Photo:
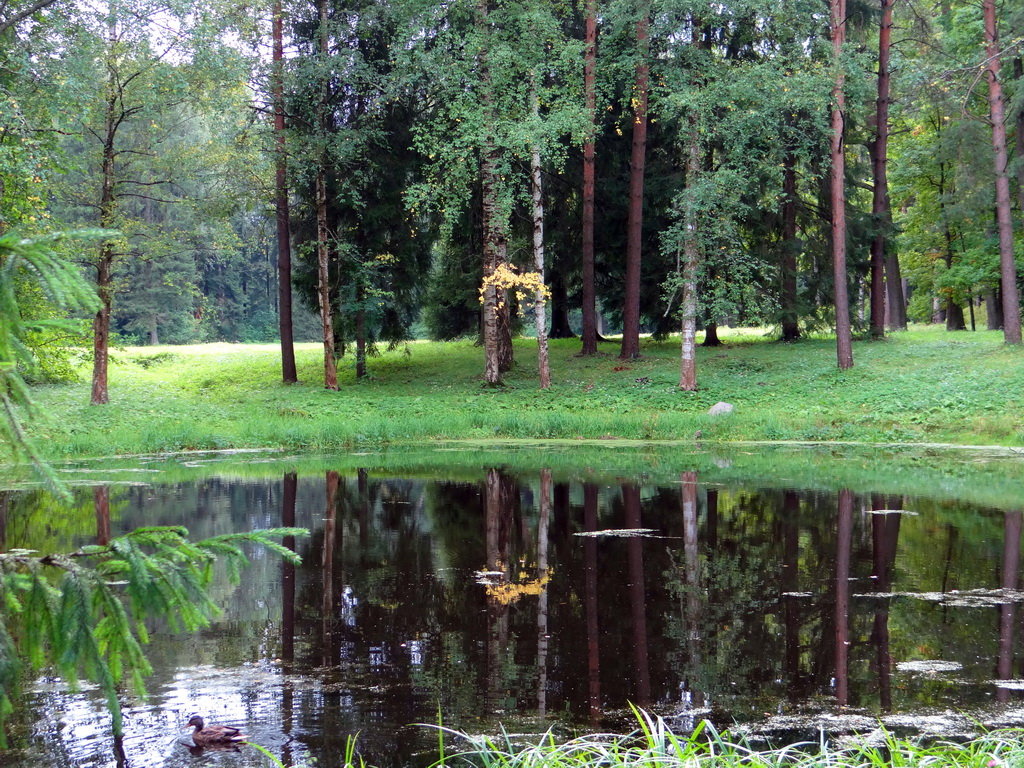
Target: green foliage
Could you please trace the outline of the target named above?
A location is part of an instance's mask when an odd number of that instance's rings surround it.
[[[215,562],[221,561],[236,582],[242,566],[248,562],[242,546],[252,543],[295,563],[299,557],[275,539],[306,534],[304,529],[282,528],[223,535],[195,542],[189,541],[184,527],[148,527],[112,540],[108,545],[89,545],[71,553],[42,555],[28,550],[11,550],[0,555],[0,727],[26,671],[30,673],[52,668],[73,686],[83,678],[98,685],[106,697],[115,736],[122,733],[119,693],[124,683],[137,695],[144,695],[143,677],[151,672],[142,647],[148,640],[147,621],[165,619],[175,628],[191,631],[207,625],[219,610],[207,594]],[[0,729],[0,746],[6,744]]]
[[[0,405],[4,413],[0,417],[0,438],[15,459],[28,459],[47,483],[55,489],[61,487],[55,475],[40,459],[22,424],[22,412],[32,411],[32,399],[22,371],[35,368],[35,357],[28,344],[33,334],[44,334],[50,330],[74,329],[74,325],[63,313],[88,311],[96,306],[96,297],[74,266],[57,256],[54,249],[57,243],[73,235],[80,238],[99,237],[105,232],[82,232],[27,239],[13,232],[0,236]],[[44,298],[54,310],[49,317],[26,317],[22,304],[26,290]]]
[[[921,741],[901,739],[885,731],[879,743],[854,740],[840,747],[826,742],[778,747],[756,747],[741,737],[717,730],[708,721],[701,721],[689,734],[676,733],[665,720],[633,707],[639,726],[634,733],[616,736],[605,734],[586,735],[562,742],[550,731],[533,744],[525,744],[505,733],[495,737],[473,735],[445,728],[440,729],[444,735],[457,738],[462,747],[461,751],[445,755],[431,766],[482,766],[489,768],[879,768],[885,766],[933,766],[937,768],[993,768],[1018,764],[1024,757],[1020,729],[992,731],[965,743],[939,740]]]

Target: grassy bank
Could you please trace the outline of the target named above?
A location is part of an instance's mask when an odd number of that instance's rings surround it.
[[[113,351],[109,406],[89,407],[86,371],[79,383],[39,387],[34,394],[46,416],[32,427],[43,453],[52,459],[186,450],[263,447],[321,450],[436,440],[530,438],[736,441],[740,440],[803,441],[928,442],[1024,446],[1024,350],[1006,347],[999,332],[955,333],[926,328],[855,345],[855,368],[842,373],[835,366],[834,341],[825,339],[782,345],[751,334],[726,335],[724,347],[699,349],[699,392],[678,391],[678,342],[644,341],[642,360],[620,362],[615,345],[605,344],[598,357],[578,358],[578,340],[565,340],[552,343],[553,388],[545,392],[537,389],[534,342],[526,339],[516,341],[517,366],[498,390],[481,386],[482,351],[470,342],[413,343],[369,360],[370,379],[356,382],[350,357],[342,358],[339,392],[321,388],[321,354],[317,345],[299,345],[300,384],[281,385],[276,345],[226,345],[127,348]],[[734,404],[734,414],[710,417],[706,409],[719,400]]]

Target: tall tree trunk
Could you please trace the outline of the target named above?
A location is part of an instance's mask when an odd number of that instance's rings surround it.
[[[486,282],[504,260],[507,247],[507,230],[498,200],[499,186],[498,161],[501,153],[495,146],[492,136],[486,136],[481,147],[482,217],[483,233],[483,274],[485,282],[482,312],[483,338],[485,354],[484,381],[489,386],[501,385],[502,357],[500,346],[499,290]],[[486,41],[481,48],[478,59],[481,88],[480,100],[484,107],[488,125],[493,125],[493,96]],[[477,0],[475,24],[478,33],[486,39],[489,13],[488,0]]]
[[[640,357],[639,340],[640,292],[642,252],[643,196],[646,152],[647,116],[649,81],[649,21],[650,4],[648,0],[641,4],[640,15],[636,25],[636,35],[639,60],[636,69],[633,94],[634,114],[630,176],[629,206],[627,232],[627,248],[623,318],[623,332],[620,353],[622,360]]]
[[[795,341],[800,338],[797,275],[797,211],[798,199],[796,166],[797,160],[793,150],[787,150],[783,159],[783,197],[781,214],[782,224],[781,283],[781,340],[786,342]]]
[[[891,70],[890,62],[892,17],[894,0],[882,0],[882,18],[880,24],[879,54],[878,97],[876,108],[877,135],[875,144],[876,160],[875,178],[875,196],[882,195],[883,203],[879,223],[881,236],[887,239],[892,231],[892,216],[887,175],[888,143],[889,130],[888,119],[888,110],[891,99],[890,94]],[[887,310],[890,330],[907,330],[907,307],[899,259],[892,245],[883,241],[882,248],[883,252]]]
[[[1007,162],[1005,112],[1002,89],[999,78],[1000,68],[1000,55],[995,0],[983,0],[986,57],[985,70],[989,93],[989,101],[995,174],[996,211],[999,241],[1004,340],[1008,344],[1018,344],[1022,343],[1020,308],[1013,244],[1013,232]]]
[[[589,117],[591,131],[583,146],[582,233],[582,253],[581,272],[582,304],[581,355],[596,355],[598,338],[594,262],[595,149],[596,135],[596,71],[597,0],[585,0],[586,30],[584,57],[584,88],[585,108]]]
[[[287,152],[285,130],[283,80],[283,14],[281,0],[275,0],[273,8],[272,49],[273,66],[271,84],[274,116],[275,156],[275,202],[277,237],[278,310],[283,383],[289,384],[298,382],[294,350],[292,311],[290,220],[288,203]]]
[[[575,338],[569,319],[569,297],[562,270],[554,263],[549,271],[549,286],[551,293],[550,307],[551,321],[548,335],[549,339]]]
[[[542,286],[544,281],[545,266],[544,216],[543,190],[541,168],[541,155],[539,145],[535,144],[531,147],[531,176],[534,268],[538,275]],[[543,290],[538,290],[535,295],[535,320],[538,349],[538,370],[541,390],[550,388],[550,374],[548,352],[546,306],[546,298]],[[539,120],[539,98],[535,84],[530,93],[531,111],[535,120]]]
[[[698,232],[696,187],[701,170],[699,126],[696,116],[690,115],[689,135],[687,145],[686,180],[687,184],[684,219],[681,314],[682,319],[681,338],[680,389],[687,391],[697,390],[696,365],[697,278],[700,262],[700,246]]]
[[[96,268],[96,284],[100,305],[93,319],[93,366],[91,396],[91,405],[109,403],[108,382],[109,344],[113,287],[112,272],[115,253],[113,243],[106,241],[100,246]],[[99,212],[99,226],[112,229],[116,226],[115,169],[116,150],[115,145],[118,129],[124,116],[123,107],[119,110],[119,98],[115,72],[112,64],[108,69],[106,86],[105,127],[101,166],[101,188]],[[109,55],[113,57],[113,47],[116,41],[116,29],[112,23],[108,30]]]
[[[355,326],[356,362],[355,371],[357,379],[365,378],[367,373],[366,368],[367,335],[366,322],[366,313],[363,303],[365,296],[364,288],[360,284],[356,290],[356,298],[357,306],[355,316]]]
[[[1015,135],[1015,142],[1017,166],[1017,184],[1018,208],[1020,215],[1024,219],[1024,162],[1020,161],[1024,158],[1024,103],[1018,109],[1015,119],[1016,126]],[[1014,79],[1019,82],[1024,81],[1024,60],[1018,56],[1013,59]]]
[[[322,147],[315,181],[318,281],[318,296],[324,353],[324,388],[331,390],[338,390],[336,364],[335,343],[329,285],[329,270],[330,258],[326,180],[327,149]],[[327,5],[325,0],[319,0],[319,39],[320,67],[326,67],[328,54]],[[321,72],[322,82],[318,118],[321,141],[326,142],[327,127],[328,78]]]
[[[844,123],[845,119],[845,77],[842,56],[846,30],[846,0],[830,0],[831,28],[833,47],[833,64],[835,68],[835,79],[831,120],[831,229],[834,279],[834,296],[837,343],[837,360],[839,369],[848,369],[853,366],[852,339],[847,280],[846,249]]]
[[[871,248],[871,334],[873,338],[883,338],[885,330],[885,308],[888,303],[891,327],[906,329],[906,313],[898,261],[889,244],[892,220],[887,175],[889,127],[891,32],[894,0],[881,0],[881,17],[879,31],[879,48],[875,126],[876,132],[872,150],[874,184],[872,210],[877,229]]]
[[[997,330],[1002,329],[1003,325],[1002,314],[1002,303],[996,289],[989,289],[985,295],[985,299],[987,322],[987,330]]]
[[[705,327],[705,338],[701,345],[705,347],[718,347],[724,345],[718,335],[718,324],[714,322],[709,322]]]

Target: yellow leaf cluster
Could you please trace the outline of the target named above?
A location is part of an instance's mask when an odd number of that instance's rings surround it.
[[[551,297],[550,290],[544,283],[540,274],[536,272],[517,272],[514,267],[507,263],[502,263],[489,275],[485,276],[479,292],[480,302],[484,303],[485,293],[489,288],[493,288],[501,292],[506,291],[514,291],[520,307],[520,311],[524,311],[526,299],[530,296],[535,297],[539,295],[546,299]],[[499,309],[502,303],[498,301]]]

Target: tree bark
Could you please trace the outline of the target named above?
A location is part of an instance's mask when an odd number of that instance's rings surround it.
[[[561,271],[555,264],[550,271],[549,286],[551,292],[550,311],[551,316],[550,327],[548,335],[549,339],[556,339],[575,338],[569,319],[569,300],[564,278]]]
[[[714,322],[710,322],[705,327],[705,338],[701,345],[705,347],[718,347],[724,345],[718,334],[718,324]]]
[[[783,159],[783,196],[781,216],[782,222],[781,286],[781,340],[787,342],[795,341],[800,338],[797,275],[797,215],[798,195],[797,188],[796,157],[792,150],[788,150]]]
[[[106,240],[100,247],[96,267],[96,284],[100,305],[93,319],[93,365],[91,395],[90,403],[94,405],[109,403],[108,381],[109,343],[113,289],[112,272],[115,253],[113,244]],[[115,144],[118,129],[124,116],[123,104],[119,114],[119,90],[117,86],[114,65],[108,62],[106,89],[105,126],[101,165],[101,187],[99,213],[99,227],[112,229],[116,225],[115,170],[116,149]],[[116,41],[116,29],[112,23],[108,29],[108,55],[113,57],[113,47]]]
[[[1001,300],[996,289],[991,289],[985,293],[985,299],[987,322],[987,330],[1001,330],[1003,325]]]
[[[1015,135],[1015,144],[1017,164],[1017,184],[1018,210],[1021,216],[1024,217],[1024,162],[1020,162],[1024,155],[1024,104],[1018,109],[1015,119],[1016,126]],[[1019,82],[1024,81],[1024,60],[1018,56],[1013,59],[1014,79]]]
[[[498,161],[501,153],[495,146],[492,138],[488,135],[483,141],[481,148],[482,215],[483,237],[483,274],[485,282],[482,312],[483,338],[485,354],[484,380],[488,386],[497,386],[502,384],[501,374],[503,370],[500,346],[499,309],[499,290],[486,282],[504,259],[507,246],[507,235],[498,198],[499,184]],[[488,117],[487,123],[493,126],[493,103],[491,79],[488,62],[488,50],[484,42],[479,53],[480,100]],[[489,9],[487,0],[477,0],[475,24],[479,34],[486,39]]]
[[[290,222],[288,202],[287,153],[285,130],[283,80],[283,14],[281,0],[275,0],[273,8],[272,55],[273,66],[271,84],[274,116],[275,158],[275,203],[277,234],[278,311],[283,383],[289,384],[298,382],[294,351],[291,273]]]
[[[336,353],[329,285],[329,268],[330,260],[326,180],[327,149],[322,148],[315,183],[318,280],[318,296],[324,353],[324,388],[337,391]],[[319,0],[319,49],[321,67],[326,67],[328,54],[327,5],[325,0]],[[322,81],[318,120],[321,140],[326,141],[327,122],[328,80],[321,72]]]
[[[696,186],[701,170],[699,126],[696,117],[691,115],[687,145],[686,179],[687,193],[684,216],[681,316],[682,320],[681,336],[680,389],[693,392],[697,389],[696,362],[697,278],[700,262],[700,245],[698,231],[696,193]]]
[[[891,32],[894,0],[881,0],[881,17],[879,31],[878,77],[875,122],[876,134],[872,149],[873,173],[874,180],[872,213],[877,229],[871,247],[871,335],[875,338],[883,338],[885,331],[885,310],[888,302],[891,328],[906,329],[906,311],[898,260],[891,250],[889,236],[892,226],[892,219],[887,176],[889,125]]]
[[[830,0],[831,27],[835,73],[835,84],[833,90],[831,152],[831,196],[832,218],[831,226],[833,261],[838,367],[845,370],[853,367],[852,338],[847,281],[846,249],[844,125],[845,101],[845,79],[842,55],[846,29],[846,0]]]
[[[1004,340],[1007,344],[1022,344],[1019,296],[1013,247],[1013,231],[1007,163],[1005,112],[1002,89],[999,77],[1000,70],[999,45],[995,0],[982,0],[986,55],[985,72],[988,84],[995,178],[996,211],[999,241]]]
[[[356,360],[355,373],[357,379],[365,378],[367,374],[366,365],[367,334],[366,327],[366,314],[363,302],[365,297],[363,287],[358,285],[356,293],[357,306],[355,316],[355,324]]]
[[[627,231],[627,253],[623,318],[623,332],[620,353],[621,359],[633,359],[640,356],[639,339],[640,291],[642,254],[643,200],[646,148],[648,91],[649,87],[649,1],[642,4],[636,27],[636,35],[639,60],[636,69],[633,97],[634,105],[634,117],[630,174],[629,209]]]
[[[534,268],[543,286],[545,267],[544,218],[543,187],[541,169],[541,155],[539,145],[535,144],[531,147],[531,172]],[[540,389],[550,388],[550,372],[548,354],[546,300],[543,290],[538,290],[535,295],[535,320],[538,349],[538,366]],[[535,120],[539,120],[539,99],[536,86],[530,91],[531,111]]]
[[[582,257],[581,261],[582,303],[581,355],[596,355],[598,338],[596,306],[594,235],[596,114],[596,73],[597,0],[585,0],[586,25],[584,59],[584,88],[585,108],[589,117],[591,132],[583,146],[582,233]]]

